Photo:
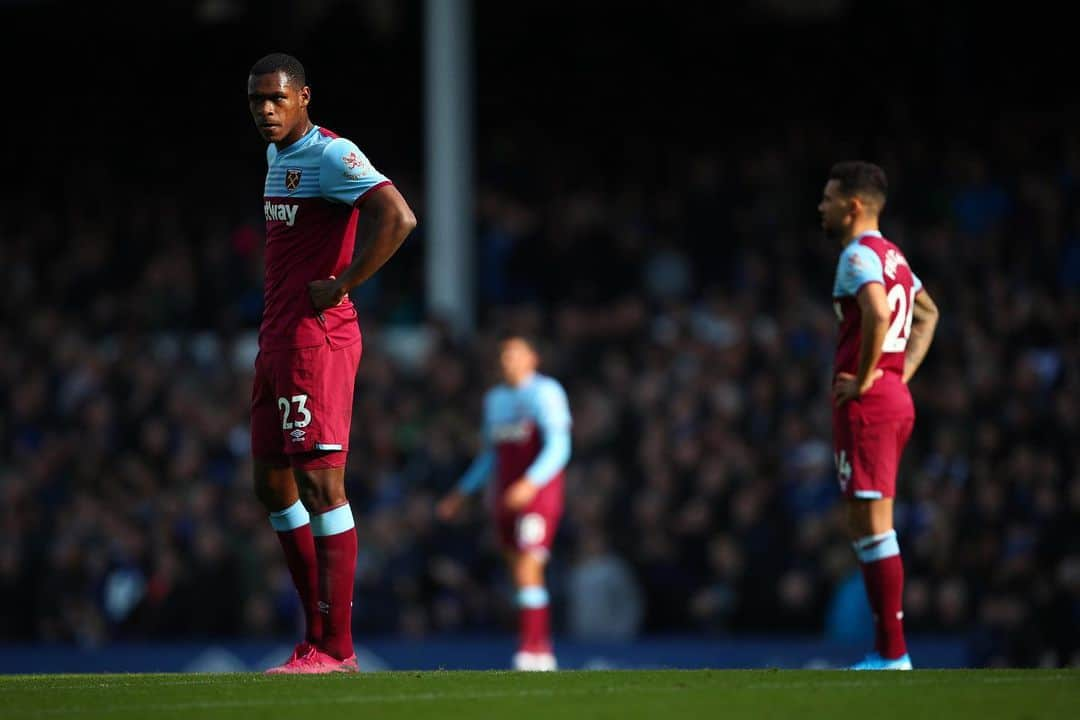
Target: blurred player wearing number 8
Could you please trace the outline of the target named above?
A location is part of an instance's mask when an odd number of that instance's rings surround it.
[[[898,540],[893,525],[893,501],[900,458],[914,426],[915,412],[907,384],[920,366],[931,344],[938,317],[937,308],[898,247],[883,237],[877,225],[887,197],[887,181],[883,169],[866,162],[846,162],[833,165],[819,206],[824,232],[842,246],[833,291],[834,307],[840,325],[832,394],[834,449],[839,483],[847,504],[848,529],[861,568],[875,623],[875,650],[852,669],[867,670],[911,669],[902,624],[903,568]]]
[[[454,489],[437,505],[438,516],[448,521],[458,513],[467,495],[488,484],[490,477],[495,476],[488,497],[498,537],[516,585],[519,614],[519,648],[512,661],[515,669],[533,671],[556,670],[556,663],[550,635],[549,600],[543,573],[563,509],[563,472],[570,456],[570,414],[566,394],[559,382],[537,372],[539,357],[534,343],[519,334],[504,335],[499,346],[499,363],[505,382],[488,392],[484,399],[483,437],[484,448]]]
[[[374,169],[354,143],[312,123],[307,113],[311,95],[302,65],[290,55],[272,54],[257,61],[247,80],[248,107],[267,146],[268,169],[264,189],[266,229],[264,308],[251,404],[251,431],[255,493],[268,512],[305,611],[306,633],[289,659],[270,673],[326,673],[358,670],[351,634],[352,600],[357,547],[353,516],[345,492],[344,476],[350,431],[354,384],[361,353],[361,334],[349,291],[372,276],[396,251],[416,223],[413,213],[389,180]]]

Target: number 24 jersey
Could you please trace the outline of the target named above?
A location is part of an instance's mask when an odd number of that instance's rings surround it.
[[[861,313],[857,300],[858,291],[868,283],[876,282],[884,287],[890,313],[888,326],[877,367],[884,375],[857,401],[863,408],[863,416],[870,420],[875,416],[885,418],[913,414],[909,390],[902,381],[905,351],[912,324],[915,299],[924,286],[911,269],[906,258],[897,246],[875,231],[857,237],[841,253],[834,282],[833,303],[839,324],[839,334],[833,372],[857,374],[861,342]]]

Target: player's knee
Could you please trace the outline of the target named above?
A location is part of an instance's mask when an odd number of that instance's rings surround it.
[[[891,501],[857,500],[849,500],[847,514],[849,539],[853,541],[869,536],[880,534],[891,530],[893,526],[891,508]]]
[[[309,512],[318,513],[344,504],[347,500],[344,487],[343,472],[306,471],[298,468],[296,472],[298,482],[300,499]]]
[[[297,488],[290,469],[286,466],[280,467],[256,461],[253,480],[254,492],[257,498],[267,511],[272,512],[281,510],[295,503],[297,496]]]
[[[331,508],[344,502],[344,496],[339,501],[336,496],[325,489],[316,485],[305,485],[300,487],[300,499],[307,510],[312,513],[318,513]]]
[[[516,554],[512,562],[515,581],[518,587],[540,585],[544,584],[544,561],[538,553],[524,551]]]

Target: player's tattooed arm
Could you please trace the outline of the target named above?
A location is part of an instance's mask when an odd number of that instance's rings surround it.
[[[912,325],[905,350],[903,377],[903,382],[907,383],[914,375],[923,361],[932,343],[939,317],[939,310],[930,295],[924,288],[916,294],[913,311]]]
[[[388,184],[374,189],[363,198],[357,229],[357,240],[360,250],[350,265],[339,277],[316,281],[308,285],[316,310],[321,311],[341,301],[345,294],[371,277],[398,249],[417,223],[414,213],[394,186]]]

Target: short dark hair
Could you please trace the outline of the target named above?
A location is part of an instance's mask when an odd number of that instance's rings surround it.
[[[297,58],[284,53],[272,53],[261,58],[251,68],[249,75],[253,76],[281,72],[285,74],[296,87],[302,87],[306,85],[306,74],[303,66]]]
[[[882,168],[872,163],[861,161],[847,161],[834,164],[829,172],[829,179],[838,181],[840,192],[848,196],[858,195],[875,202],[879,207],[883,207],[887,198],[888,186],[886,174]]]

